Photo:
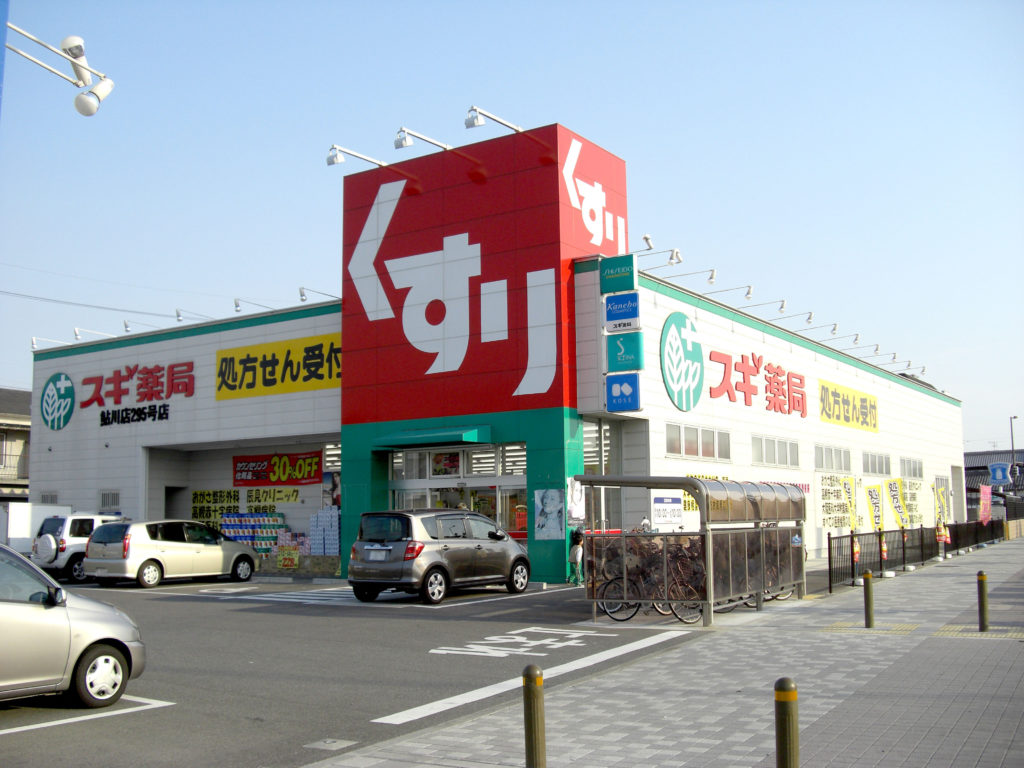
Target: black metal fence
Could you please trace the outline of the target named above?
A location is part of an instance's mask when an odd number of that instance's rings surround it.
[[[1003,520],[993,520],[984,525],[977,521],[947,524],[951,543],[940,545],[934,528],[901,529],[834,536],[828,533],[829,592],[835,584],[850,583],[866,571],[877,573],[884,570],[919,565],[938,557],[945,551],[955,551],[1004,538],[1005,534]]]

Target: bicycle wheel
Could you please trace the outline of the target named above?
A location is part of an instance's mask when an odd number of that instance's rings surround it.
[[[628,621],[639,611],[639,602],[627,602],[624,598],[623,583],[620,579],[606,582],[600,589],[598,596],[598,606],[612,619],[618,621]]]
[[[790,598],[793,593],[793,589],[788,589],[774,595],[774,599],[782,601]]]
[[[701,619],[703,606],[697,599],[699,597],[694,590],[681,582],[675,580],[668,589],[668,596],[670,600],[670,606],[677,619],[684,623],[689,624],[695,623]]]
[[[738,603],[734,602],[728,604],[716,605],[713,610],[717,613],[728,613],[734,610],[738,605]]]
[[[658,602],[654,601],[656,602],[652,602],[652,606],[655,611],[661,615],[666,616],[670,615],[672,612],[671,608],[671,604],[663,602]]]

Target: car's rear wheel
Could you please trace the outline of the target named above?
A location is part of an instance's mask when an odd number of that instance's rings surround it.
[[[514,594],[523,592],[527,588],[529,580],[529,568],[525,562],[521,561],[517,561],[512,568],[509,579],[506,584],[507,591]]]
[[[231,578],[235,581],[246,581],[250,580],[254,572],[253,563],[248,557],[240,557],[234,563],[231,574]]]
[[[140,586],[144,588],[150,588],[158,586],[162,580],[163,575],[161,566],[155,560],[147,560],[141,566],[137,574],[137,581]]]
[[[66,568],[66,577],[75,582],[80,583],[86,581],[87,577],[84,566],[84,555],[75,555],[70,560]]]
[[[122,695],[129,675],[128,665],[123,654],[114,647],[100,644],[89,648],[80,658],[75,668],[74,679],[75,691],[81,703],[87,707],[94,708],[109,706],[116,702]]]
[[[365,586],[359,585],[353,585],[353,592],[357,600],[361,602],[371,602],[375,601],[381,590]]]
[[[436,604],[441,603],[448,591],[448,579],[444,572],[438,568],[434,568],[428,572],[424,578],[420,592],[423,602],[429,604]]]

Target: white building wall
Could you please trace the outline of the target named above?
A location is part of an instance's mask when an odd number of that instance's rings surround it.
[[[621,414],[604,413],[603,375],[607,368],[604,338],[600,338],[604,315],[596,271],[577,273],[578,398],[581,414],[624,419],[624,473],[660,476],[698,476],[742,481],[794,483],[803,487],[808,498],[806,544],[811,555],[822,554],[827,532],[848,533],[849,526],[826,525],[828,494],[834,491],[837,476],[856,478],[855,501],[862,531],[871,529],[865,488],[899,476],[901,457],[921,461],[923,478],[904,478],[904,489],[913,525],[935,525],[935,505],[932,488],[937,478],[950,479],[956,467],[962,466],[962,421],[959,401],[864,362],[809,341],[763,321],[656,280],[642,279],[640,291],[640,320],[644,346],[640,411]],[[687,412],[675,407],[662,378],[661,335],[667,318],[679,311],[693,322],[692,341],[701,345],[704,378],[699,401]],[[832,423],[821,416],[820,382],[826,382],[867,395],[877,403],[878,432]],[[669,454],[666,449],[666,431],[669,424],[729,432],[732,456],[725,460]],[[772,364],[803,376],[806,416],[768,411],[763,366]],[[729,356],[735,365],[744,356],[762,356],[762,372],[751,379],[758,389],[748,407],[741,392],[736,391],[736,402],[709,393],[723,381],[724,366],[710,359],[711,351]],[[771,466],[754,461],[752,439],[754,435],[799,443],[799,467]],[[850,472],[815,471],[815,445],[849,449]],[[889,455],[890,475],[869,475],[863,471],[863,453]],[[644,469],[636,442],[638,418],[647,426],[649,461]],[[625,507],[623,527],[637,526],[644,510],[633,498]],[[895,513],[884,499],[884,528],[896,527]],[[583,329],[597,317],[597,329]],[[659,490],[648,497],[671,495]],[[734,383],[739,379],[734,370],[729,374]]]
[[[233,399],[217,399],[217,352],[330,335],[340,347],[340,304],[332,303],[80,344],[37,352],[33,378],[31,499],[39,500],[43,492],[56,492],[60,503],[82,510],[97,510],[102,490],[118,490],[122,512],[138,520],[162,517],[166,487],[195,486],[206,460],[205,452],[224,448],[229,453],[271,453],[277,450],[297,452],[300,446],[321,448],[340,439],[340,387]],[[169,407],[167,419],[100,425],[100,412],[151,404],[136,402],[135,379],[127,385],[130,391],[118,406],[106,392],[113,388],[107,382],[100,388],[105,404],[82,407],[95,391],[88,378],[110,379],[114,372],[192,362],[194,386],[192,397],[173,393],[155,404]],[[46,383],[57,373],[65,373],[75,388],[75,407],[69,422],[62,429],[52,429],[43,421],[41,401]],[[232,486],[230,457],[209,482],[218,489]]]

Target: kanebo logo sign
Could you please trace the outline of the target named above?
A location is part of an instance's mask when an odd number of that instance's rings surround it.
[[[621,254],[627,251],[626,229],[624,217],[606,210],[606,195],[600,182],[589,183],[575,176],[576,168],[582,148],[580,140],[572,139],[562,173],[572,207],[580,211],[584,226],[591,235],[591,244],[600,248],[606,240],[615,243],[615,252]]]
[[[661,339],[661,358],[662,374],[667,393],[675,406],[682,411],[694,410],[699,401],[704,381],[704,367],[702,346],[696,339],[696,330],[692,321],[684,314],[677,312],[670,315],[664,324]]]
[[[409,289],[401,306],[393,305],[382,284],[375,261],[406,182],[398,181],[384,184],[379,188],[348,266],[349,272],[369,322],[388,320],[400,315],[404,335],[413,348],[435,356],[426,373],[433,374],[458,371],[465,360],[470,340],[470,282],[482,276],[480,245],[470,242],[468,232],[444,237],[441,250],[384,260],[384,267],[395,289]],[[555,269],[527,272],[528,364],[514,395],[546,393],[555,379],[557,351]],[[508,308],[508,279],[480,282],[480,342],[503,341],[509,339]]]

